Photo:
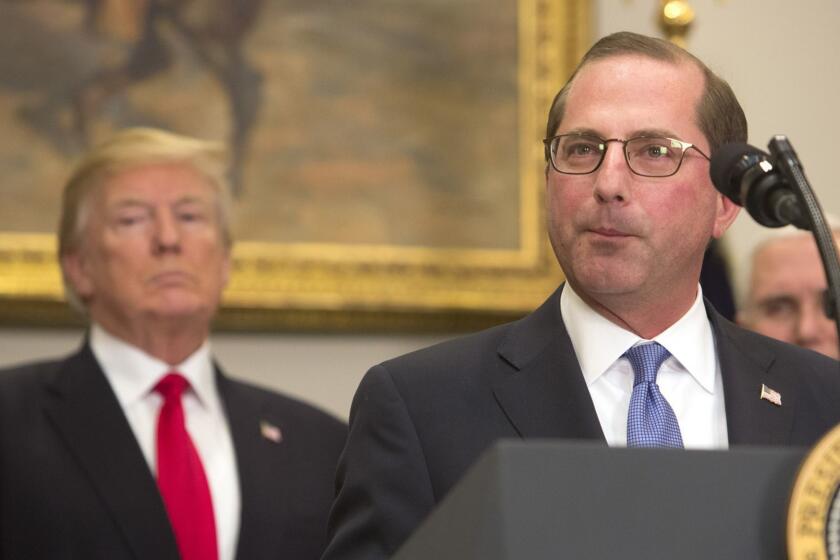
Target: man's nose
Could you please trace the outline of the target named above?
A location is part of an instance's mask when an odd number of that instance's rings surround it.
[[[175,216],[168,212],[162,212],[156,217],[153,243],[155,251],[159,253],[176,251],[180,251],[180,239],[181,233],[179,224]]]
[[[600,166],[594,173],[593,194],[599,203],[627,202],[630,197],[630,190],[631,172],[625,158],[622,144],[616,142],[607,144],[606,151]]]

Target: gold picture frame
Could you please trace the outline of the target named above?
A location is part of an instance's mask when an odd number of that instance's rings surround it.
[[[516,247],[449,247],[379,243],[282,242],[242,239],[234,247],[234,272],[225,294],[217,327],[236,330],[385,330],[437,331],[473,329],[519,316],[536,307],[563,279],[546,238],[543,207],[544,165],[542,140],[545,119],[550,101],[589,44],[590,3],[585,0],[509,0],[515,4],[517,109],[518,228]],[[65,305],[53,234],[7,231],[0,233],[0,323],[7,325],[61,326],[80,322]]]

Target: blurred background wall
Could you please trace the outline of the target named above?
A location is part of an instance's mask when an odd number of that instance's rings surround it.
[[[836,107],[840,81],[836,59],[840,49],[840,36],[836,29],[840,19],[840,3],[835,0],[813,0],[803,4],[782,0],[690,0],[697,17],[688,38],[688,48],[729,81],[744,106],[750,125],[750,143],[764,149],[772,134],[787,134],[796,148],[825,211],[840,215],[840,196],[835,169],[840,121],[840,110]],[[343,418],[347,416],[354,390],[367,367],[382,360],[449,337],[451,333],[428,335],[398,334],[265,334],[221,333],[213,336],[214,352],[223,366],[233,375],[304,398]],[[81,330],[0,328],[0,365],[64,354],[76,348],[84,334]],[[617,30],[629,30],[654,35],[662,35],[657,25],[658,0],[598,0],[593,2],[592,39]],[[736,281],[743,261],[763,231],[743,212],[724,240]]]

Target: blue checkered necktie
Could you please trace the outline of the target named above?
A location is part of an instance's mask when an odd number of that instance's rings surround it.
[[[683,443],[677,418],[656,383],[657,370],[670,355],[667,349],[655,342],[633,346],[623,355],[629,359],[634,371],[634,385],[631,397],[627,423],[627,447],[670,447],[683,448]]]

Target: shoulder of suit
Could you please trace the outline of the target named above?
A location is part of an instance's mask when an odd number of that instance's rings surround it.
[[[51,360],[47,361],[29,362],[5,368],[0,369],[0,423],[8,423],[11,427],[38,410],[50,393],[49,388],[61,370],[65,360]]]
[[[52,377],[62,366],[66,361],[66,359],[52,359],[48,360],[26,362],[1,368],[0,369],[0,387],[8,387],[17,385],[39,383]]]
[[[466,335],[457,336],[385,361],[382,365],[389,369],[395,367],[399,368],[413,364],[426,367],[437,364],[450,365],[454,362],[470,362],[485,357],[489,354],[495,355],[497,349],[512,327],[516,322],[501,325]]]
[[[840,362],[817,352],[774,339],[747,329],[724,319],[719,323],[722,333],[739,348],[748,351],[758,348],[773,355],[774,361],[774,367],[784,372],[788,371],[796,376],[810,374],[820,380],[824,375],[826,382],[840,386]]]
[[[343,422],[331,414],[312,404],[269,388],[259,386],[246,381],[232,378],[225,376],[229,390],[237,391],[240,399],[245,399],[262,410],[279,414],[285,418],[296,418],[302,421],[317,423],[338,428],[344,426]]]

